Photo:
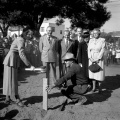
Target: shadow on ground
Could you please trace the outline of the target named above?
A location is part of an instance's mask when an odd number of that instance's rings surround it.
[[[48,95],[48,99],[57,97],[64,96],[60,93],[62,92],[56,92],[58,93],[53,93]]]
[[[18,74],[18,81],[20,81],[22,83],[27,83],[26,80],[27,77],[31,76],[35,76],[41,73],[39,72],[33,71],[29,71],[21,70]]]
[[[105,81],[103,83],[102,88],[104,89],[105,87],[105,89],[113,91],[114,90],[120,88],[120,75],[115,75],[117,76],[107,76],[105,77]]]
[[[106,76],[105,80],[102,85],[103,92],[101,94],[97,93],[91,94],[86,95],[87,99],[88,97],[89,102],[86,104],[92,104],[94,102],[101,102],[106,101],[110,96],[111,98],[111,92],[112,94],[113,90],[120,88],[120,75],[115,75],[117,76]],[[42,102],[42,98],[43,100],[42,96],[32,96],[28,98],[23,99],[26,100],[25,104],[27,105],[29,104],[33,104]],[[55,93],[53,93],[48,95],[48,99],[57,97],[64,96],[59,92]],[[58,105],[56,108],[59,107]],[[54,107],[53,109],[55,109]]]
[[[120,88],[120,75],[115,75],[117,76],[107,76],[106,75],[105,80],[102,84],[102,88],[103,90],[101,94],[97,93],[91,94],[86,95],[86,96],[88,99],[89,100],[92,102],[101,102],[105,101],[109,98],[111,97],[111,93],[114,92],[112,91]]]
[[[25,105],[38,103],[42,102],[43,98],[42,96],[30,96],[32,97],[21,99],[24,101],[25,100],[27,102],[24,102]]]
[[[21,99],[26,102],[23,103],[27,106],[28,104],[32,104],[30,105],[37,103],[39,103],[43,101],[43,96],[30,96],[32,97]],[[52,93],[54,94],[49,94],[48,97],[48,99],[56,97],[64,96],[60,93]]]
[[[16,119],[12,119],[18,114],[19,111],[15,109],[16,110],[12,110],[7,113],[6,113],[5,117],[0,117],[0,120],[14,120]]]

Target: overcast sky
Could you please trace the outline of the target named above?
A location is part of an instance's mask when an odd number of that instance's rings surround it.
[[[108,11],[110,11],[112,15],[109,21],[106,22],[101,29],[102,30],[104,30],[106,32],[116,31],[120,31],[120,0],[110,0],[110,2],[104,5],[106,6]],[[64,25],[65,23],[65,27],[69,27],[70,25],[69,21],[67,20],[66,19]],[[55,21],[54,17],[53,19],[49,20],[49,22],[54,22]]]
[[[120,0],[110,0],[112,1],[106,4],[108,11],[111,11],[112,16],[111,16],[110,20],[106,22],[102,28],[102,30],[103,28],[105,32],[118,31],[120,31]]]

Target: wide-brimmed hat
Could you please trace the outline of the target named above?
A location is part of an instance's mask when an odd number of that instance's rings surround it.
[[[73,60],[77,60],[73,57],[75,56],[71,53],[66,53],[64,57],[63,58],[64,61]]]

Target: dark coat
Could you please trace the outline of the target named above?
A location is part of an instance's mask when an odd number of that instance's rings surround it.
[[[88,83],[88,81],[85,77],[83,73],[83,70],[78,64],[74,63],[72,65],[65,75],[56,81],[55,86],[59,86],[58,87],[65,82],[67,82],[70,78],[71,80],[71,81],[74,86],[79,85],[89,84]]]
[[[87,78],[88,76],[88,46],[84,40],[83,42],[79,43],[78,54],[78,59],[77,57],[78,63],[81,63],[83,67],[84,74]]]

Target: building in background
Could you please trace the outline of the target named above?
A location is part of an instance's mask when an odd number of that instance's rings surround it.
[[[8,36],[10,36],[10,37],[15,34],[18,36],[20,36],[22,33],[23,28],[18,26],[11,26],[13,27],[9,27],[8,30]]]
[[[64,33],[65,25],[58,25],[60,26],[56,25],[56,23],[43,22],[41,26],[39,31],[41,35],[42,35],[46,34],[46,30],[48,26],[51,26],[53,29],[53,34],[51,35],[58,37],[56,38],[61,39],[63,37]],[[15,35],[20,36],[22,33],[22,29],[24,28],[17,26],[11,26],[13,27],[9,27],[8,32],[8,36],[10,36],[10,38],[13,34],[17,34]]]
[[[63,37],[64,33],[65,25],[59,25],[59,26],[54,23],[44,22],[43,22],[40,28],[40,34],[42,35],[46,34],[46,30],[48,26],[51,26],[53,29],[53,34],[51,35],[58,37],[56,38],[61,39]]]

